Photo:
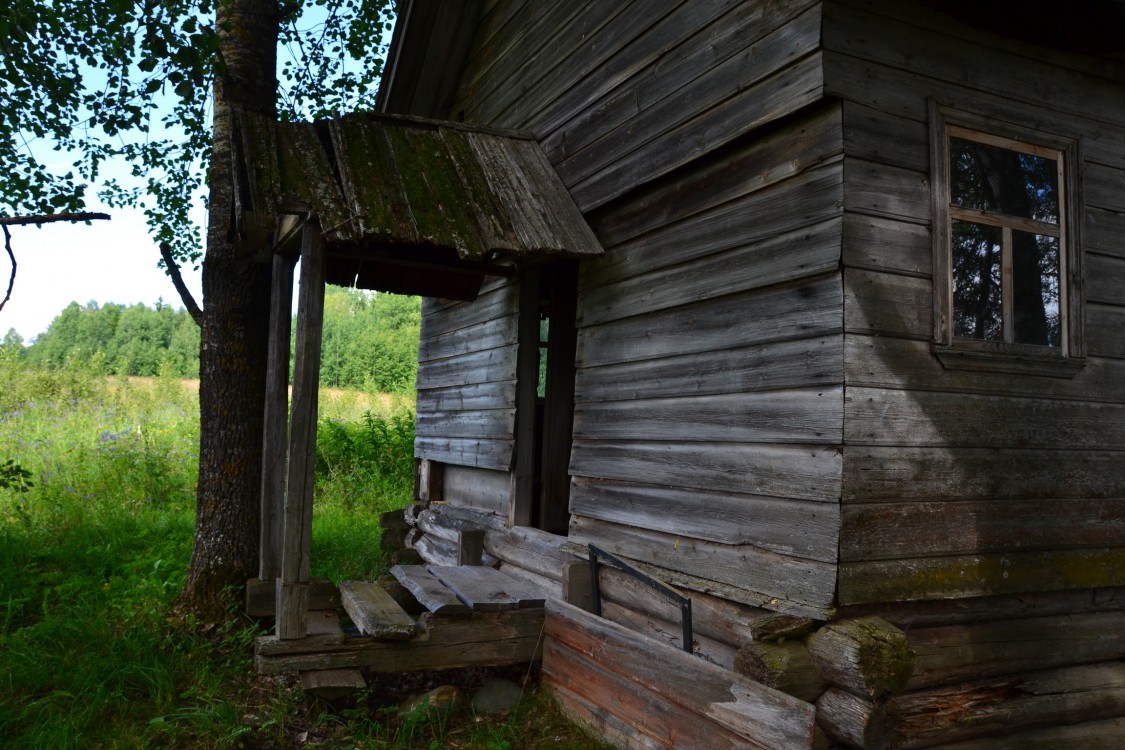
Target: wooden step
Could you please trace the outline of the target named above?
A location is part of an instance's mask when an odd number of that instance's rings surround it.
[[[517,579],[493,568],[476,566],[431,566],[427,570],[456,594],[457,598],[474,611],[479,612],[520,608],[543,607],[546,598],[545,593],[529,582]]]
[[[389,593],[377,583],[361,581],[344,581],[339,586],[342,605],[352,621],[361,632],[374,638],[382,640],[408,640],[414,637],[417,632],[417,626],[413,618],[402,609]]]
[[[469,607],[458,599],[456,594],[422,566],[416,565],[405,566],[395,565],[390,571],[403,587],[409,591],[428,611],[445,616],[466,614],[470,612]]]

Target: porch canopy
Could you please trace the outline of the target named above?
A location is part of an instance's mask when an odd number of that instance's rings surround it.
[[[240,213],[243,236],[255,233],[283,255],[298,250],[302,228],[309,220],[317,221],[325,252],[325,279],[329,283],[390,292],[458,299],[474,299],[485,275],[512,273],[502,263],[540,257],[594,257],[603,250],[535,140],[516,132],[472,128],[455,123],[369,113],[313,123],[280,123],[248,117],[242,132],[245,205]],[[269,227],[270,213],[278,219]]]
[[[278,637],[301,638],[308,633],[309,571],[319,368],[325,283],[451,299],[474,300],[486,275],[514,275],[517,266],[546,256],[580,258],[601,255],[603,250],[535,140],[516,133],[469,128],[458,124],[374,114],[359,114],[318,123],[281,123],[245,114],[236,118],[236,228],[241,241],[272,251],[273,278],[261,503],[260,586],[274,584]],[[298,256],[302,259],[291,412],[287,396],[293,270]]]

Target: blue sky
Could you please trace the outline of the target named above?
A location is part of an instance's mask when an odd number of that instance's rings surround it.
[[[93,222],[89,225],[60,223],[35,227],[11,227],[12,246],[18,265],[12,297],[0,312],[0,338],[11,328],[15,328],[27,343],[47,328],[51,322],[71,301],[130,304],[142,302],[151,306],[160,298],[176,307],[182,307],[179,297],[167,275],[158,267],[159,251],[149,236],[141,210],[109,209],[92,204],[88,210],[109,212],[112,220]],[[202,305],[200,273],[185,267],[185,282]],[[7,286],[10,268],[6,253],[0,253],[0,299]]]
[[[170,279],[158,266],[159,251],[149,236],[141,210],[107,209],[94,205],[89,210],[104,210],[112,215],[112,220],[93,222],[89,225],[60,223],[35,227],[11,227],[12,246],[18,265],[12,297],[0,312],[0,338],[11,328],[15,328],[26,342],[44,331],[55,317],[73,300],[83,304],[95,299],[99,304],[110,302],[126,304],[142,302],[151,306],[160,298],[176,307],[182,306]],[[200,274],[185,267],[185,280],[201,305]],[[9,279],[10,265],[5,252],[0,257],[0,299]]]

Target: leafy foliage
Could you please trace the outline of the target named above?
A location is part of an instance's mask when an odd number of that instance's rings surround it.
[[[213,20],[216,0],[10,0],[0,5],[0,180],[0,213],[13,215],[58,213],[83,210],[91,183],[110,207],[143,207],[153,240],[168,243],[179,260],[195,263],[203,256],[199,231],[191,219],[191,211],[200,204],[211,142],[209,100],[213,76],[224,68],[217,54],[219,35]],[[394,21],[392,0],[312,0],[294,4],[281,25],[280,114],[285,119],[307,119],[372,107],[385,52],[384,35]],[[129,165],[129,180],[103,179],[104,165],[113,160]]]
[[[104,374],[126,376],[156,376],[163,373],[187,379],[199,376],[199,329],[189,315],[158,300],[155,306],[71,302],[30,346],[26,347],[13,329],[0,344],[0,352],[12,357],[25,357],[29,363],[55,369],[64,367],[69,360],[85,360],[104,363]],[[411,393],[415,383],[420,320],[420,299],[329,286],[326,292],[321,382],[326,387],[355,389],[371,393]]]
[[[72,359],[87,359],[96,354],[106,366],[104,374],[127,376],[158,376],[161,372],[183,378],[197,377],[199,368],[199,329],[188,314],[158,301],[153,309],[141,304],[127,306],[111,303],[99,306],[95,301],[82,305],[72,302],[54,320],[50,326],[27,350],[27,358],[30,363],[57,368]]]
[[[413,391],[416,377],[420,318],[420,298],[368,292],[329,286],[326,293],[322,351],[321,382],[322,386],[359,389],[375,393],[407,393]]]

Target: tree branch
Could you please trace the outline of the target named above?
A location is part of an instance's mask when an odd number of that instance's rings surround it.
[[[172,254],[170,245],[163,241],[159,246],[161,256],[168,270],[169,275],[187,311],[201,329],[203,325],[203,313],[184,281],[181,274],[179,265],[175,260]]]
[[[10,233],[6,225],[0,225],[3,230],[5,241],[5,247],[12,265],[11,272],[6,294],[2,302],[0,300],[0,309],[1,311],[10,298],[14,285],[16,274],[17,264],[11,246],[11,238]]]
[[[86,212],[72,212],[66,213],[9,217],[0,217],[0,226],[15,226],[61,222],[65,221],[69,222],[99,220],[107,220],[111,219],[110,214]]]

